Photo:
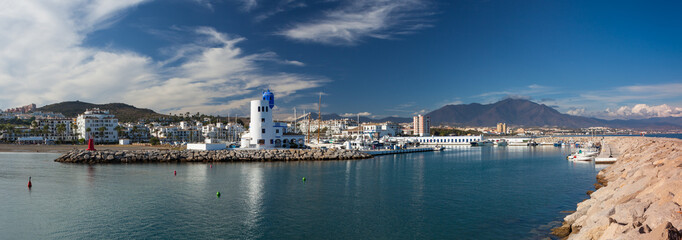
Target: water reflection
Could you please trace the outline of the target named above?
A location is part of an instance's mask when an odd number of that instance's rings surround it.
[[[260,234],[258,222],[262,211],[263,185],[263,169],[261,165],[246,165],[241,168],[242,178],[244,182],[240,183],[246,185],[246,215],[243,221],[248,230],[248,232],[255,235]],[[256,235],[251,237],[257,237]]]

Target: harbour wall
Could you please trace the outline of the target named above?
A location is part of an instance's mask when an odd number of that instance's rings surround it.
[[[665,138],[627,137],[605,137],[603,142],[621,153],[616,163],[600,171],[597,175],[596,191],[590,193],[590,198],[578,204],[575,212],[565,217],[563,225],[553,230],[553,234],[570,239],[682,239],[682,233],[682,200],[682,140]]]
[[[99,151],[73,150],[64,154],[55,160],[56,162],[94,164],[105,163],[151,163],[174,162],[254,162],[287,161],[344,160],[372,158],[372,155],[354,150],[324,149],[269,149],[267,150],[227,150],[205,151],[181,150],[107,150]]]

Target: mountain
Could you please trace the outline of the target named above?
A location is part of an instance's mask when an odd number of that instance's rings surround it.
[[[412,122],[412,118],[396,117],[388,117],[379,119],[362,116],[358,119],[362,122],[376,122],[374,123],[382,122],[386,122],[388,121],[396,123],[403,123]],[[322,114],[321,118],[324,120],[347,119],[357,120],[357,116],[349,117],[343,117],[339,115],[334,113],[328,114]],[[312,112],[310,114],[309,112],[311,120],[315,120],[319,117],[317,113]],[[301,115],[303,116],[298,116],[297,121],[305,120],[305,115]]]
[[[425,115],[431,118],[432,125],[447,124],[455,124],[469,126],[493,126],[501,122],[511,125],[522,126],[555,126],[576,128],[580,127],[599,126],[604,124],[604,120],[569,115],[561,113],[554,109],[543,104],[539,104],[526,100],[509,98],[492,104],[480,104],[476,103],[457,105],[447,105]]]
[[[543,104],[539,104],[528,100],[516,99],[507,99],[491,104],[478,104],[478,103],[455,105],[448,105],[427,114],[430,118],[433,125],[448,124],[466,126],[494,126],[498,123],[503,122],[511,125],[533,127],[551,126],[574,128],[600,126],[619,128],[646,129],[657,130],[682,129],[682,117],[676,117],[656,118],[632,120],[607,120],[569,115],[561,113],[554,109]]]
[[[167,115],[160,114],[153,111],[154,110],[137,108],[133,106],[121,103],[95,104],[77,101],[67,101],[48,105],[38,108],[36,111],[50,112],[61,113],[70,118],[74,118],[86,111],[86,109],[98,108],[104,110],[109,110],[112,115],[113,113],[120,122],[134,122],[143,118],[152,118],[167,117]]]

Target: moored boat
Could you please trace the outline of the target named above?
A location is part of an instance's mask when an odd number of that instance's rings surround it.
[[[489,140],[484,140],[486,141],[475,141],[470,143],[472,147],[473,146],[492,146],[493,144],[493,142]]]
[[[613,157],[598,157],[594,159],[595,163],[615,163],[617,160],[617,158]]]
[[[574,161],[592,161],[593,159],[593,157],[588,156],[580,154],[572,154],[567,157],[567,160]]]

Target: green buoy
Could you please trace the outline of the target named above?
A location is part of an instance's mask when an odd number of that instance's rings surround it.
[[[305,176],[304,178],[303,176],[302,181],[305,182],[306,180]]]
[[[219,198],[221,194],[219,191],[216,193],[217,198],[218,197]]]

